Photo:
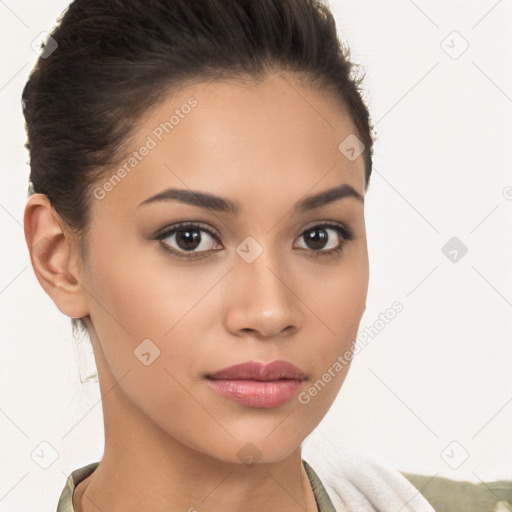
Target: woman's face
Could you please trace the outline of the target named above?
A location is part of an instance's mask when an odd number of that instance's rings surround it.
[[[197,84],[163,101],[137,127],[132,156],[115,166],[94,188],[87,266],[79,268],[79,279],[90,317],[86,319],[94,346],[99,375],[105,391],[117,383],[116,392],[104,396],[104,406],[116,411],[117,423],[109,429],[125,429],[122,417],[135,410],[173,439],[194,450],[227,462],[255,459],[265,462],[279,461],[293,452],[327,413],[345,378],[360,320],[365,309],[368,281],[368,262],[364,215],[364,162],[354,138],[354,125],[332,96],[306,87],[288,76],[284,79],[274,74],[261,83],[216,82]],[[303,370],[304,380],[275,383],[215,382],[207,377],[229,366],[250,361],[265,363],[284,360]],[[333,193],[318,200],[308,199],[333,188]],[[164,233],[184,223],[176,233]]]

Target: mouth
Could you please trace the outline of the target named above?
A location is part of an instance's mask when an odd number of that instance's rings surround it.
[[[266,364],[255,361],[250,361],[228,367],[206,376],[207,383],[212,390],[229,399],[247,406],[258,408],[270,408],[277,407],[289,401],[299,391],[306,376],[302,370],[294,365],[285,361],[278,360],[271,363]]]

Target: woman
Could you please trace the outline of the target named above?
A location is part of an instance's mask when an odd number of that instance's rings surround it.
[[[301,456],[301,444],[329,410],[347,374],[361,317],[366,307],[368,260],[363,204],[371,173],[373,141],[369,116],[345,50],[337,38],[334,20],[327,6],[315,0],[156,0],[151,2],[75,0],[65,12],[32,73],[23,94],[31,169],[31,188],[23,220],[35,275],[61,312],[86,327],[95,353],[106,429],[103,459],[73,472],[61,496],[57,512],[141,510],[235,511],[434,510],[398,472],[370,463],[363,472],[345,471],[347,461],[336,461],[327,486]]]

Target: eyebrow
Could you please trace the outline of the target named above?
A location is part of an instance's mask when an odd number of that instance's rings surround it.
[[[204,192],[182,189],[171,189],[165,190],[150,197],[139,204],[139,207],[157,202],[173,200],[214,211],[219,212],[237,215],[239,211],[239,204],[231,200]],[[303,213],[347,197],[352,197],[364,204],[364,199],[353,187],[347,184],[343,184],[338,186],[307,197],[297,202],[294,206],[293,210],[297,212]]]

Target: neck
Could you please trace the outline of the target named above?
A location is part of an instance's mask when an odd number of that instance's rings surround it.
[[[233,512],[255,512],[263,510],[286,510],[292,512],[318,512],[316,501],[308,478],[302,463],[300,446],[286,458],[277,462],[247,465],[219,460],[181,443],[160,428],[130,402],[113,380],[109,382],[108,373],[103,372],[100,380],[105,428],[105,445],[104,454],[96,470],[85,480],[78,485],[73,496],[74,512],[96,512],[103,509],[112,512],[128,512],[132,510],[207,512],[222,510]]]

